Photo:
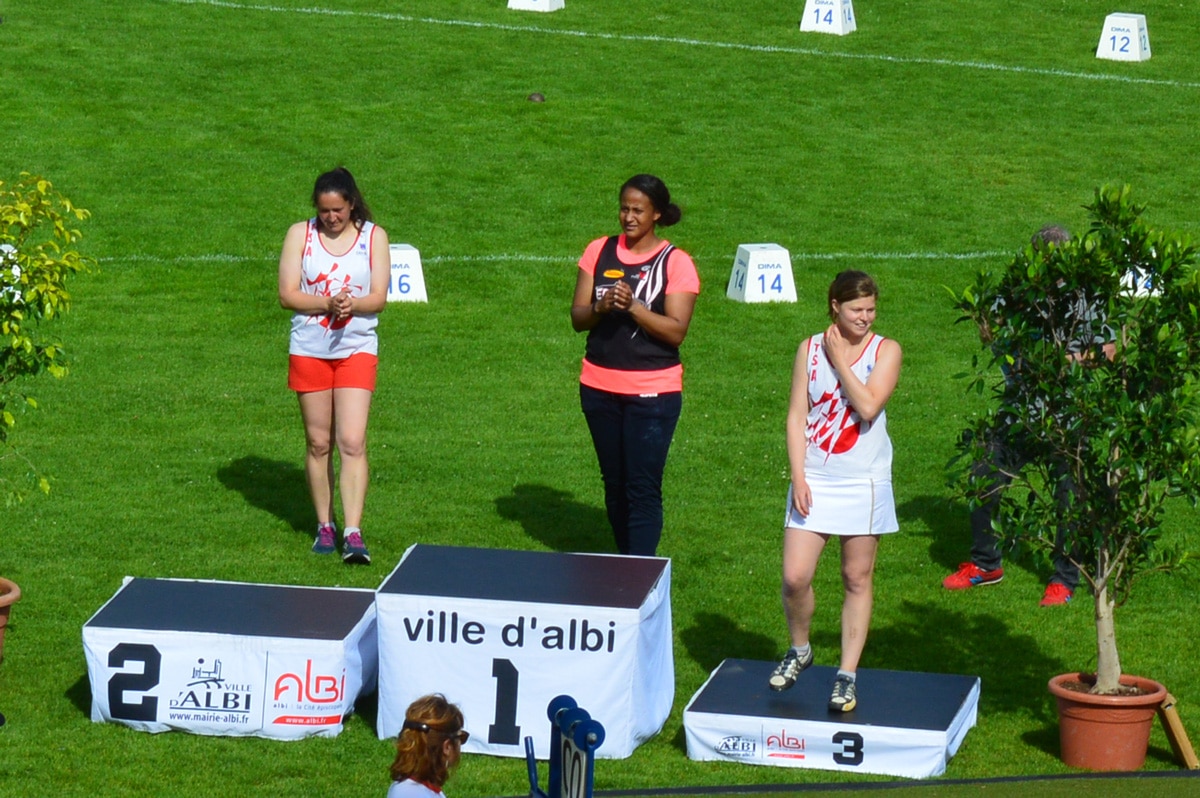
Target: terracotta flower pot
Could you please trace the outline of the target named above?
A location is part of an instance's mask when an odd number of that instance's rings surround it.
[[[14,582],[0,577],[0,660],[3,660],[3,651],[4,637],[12,604],[19,600],[21,596],[20,588]]]
[[[1145,695],[1121,696],[1095,695],[1068,689],[1062,685],[1073,681],[1094,684],[1094,675],[1068,672],[1049,680],[1049,690],[1056,698],[1060,721],[1061,758],[1067,765],[1098,771],[1135,771],[1144,763],[1152,724],[1158,708],[1166,698],[1166,688],[1153,680],[1133,676],[1121,675],[1120,684],[1139,688]]]

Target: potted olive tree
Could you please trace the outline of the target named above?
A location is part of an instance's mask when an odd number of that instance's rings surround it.
[[[1097,649],[1095,674],[1066,674],[1050,682],[1059,704],[1064,761],[1093,769],[1137,769],[1144,760],[1151,722],[1166,693],[1160,684],[1122,675],[1113,611],[1127,597],[1138,575],[1179,565],[1186,556],[1161,544],[1163,509],[1168,498],[1185,496],[1195,502],[1200,495],[1200,285],[1193,245],[1181,236],[1154,229],[1143,221],[1144,206],[1133,203],[1128,186],[1097,189],[1088,231],[1055,245],[1029,245],[1004,268],[983,270],[955,302],[963,318],[978,325],[986,354],[975,361],[980,370],[973,387],[994,392],[988,410],[977,416],[961,440],[958,463],[981,463],[997,443],[1024,446],[1028,464],[1000,480],[978,468],[964,468],[957,482],[972,509],[994,502],[994,530],[1002,542],[1049,557],[1058,539],[1094,598]],[[1098,747],[1082,739],[1073,722],[1093,710],[1064,709],[1065,697],[1082,692],[1085,701],[1107,705],[1131,693],[1142,693],[1143,719],[1132,725],[1143,737],[1130,751],[1104,731],[1108,742]],[[1100,760],[1082,758],[1094,749]]]

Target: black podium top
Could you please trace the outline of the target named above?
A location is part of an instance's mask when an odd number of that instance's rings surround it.
[[[380,588],[380,593],[636,609],[641,606],[665,570],[669,560],[657,558],[491,549],[417,544]]]
[[[326,640],[344,640],[374,602],[374,593],[368,590],[330,589],[223,582],[135,578],[126,584],[84,627],[94,627]]]
[[[837,669],[829,666],[813,666],[802,673],[792,689],[775,693],[768,688],[769,676],[777,663],[726,658],[687,709],[691,712],[831,722],[847,725],[864,725],[936,731],[947,731],[967,697],[979,682],[979,677],[969,676],[867,669],[859,669],[857,682],[858,708],[847,714],[830,713],[827,704]]]

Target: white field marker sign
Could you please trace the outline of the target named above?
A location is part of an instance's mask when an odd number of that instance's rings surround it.
[[[551,12],[564,8],[564,0],[508,0],[507,8],[511,10],[521,10],[543,12]]]
[[[1096,53],[1096,58],[1123,61],[1143,61],[1151,58],[1151,53],[1145,16],[1140,14],[1113,13],[1106,17]]]
[[[846,35],[856,30],[856,23],[851,0],[806,0],[804,12],[800,22],[800,31],[805,32],[819,32],[837,35]]]
[[[389,248],[391,273],[387,301],[428,302],[419,250],[407,244],[391,244]]]
[[[741,302],[754,303],[778,301],[785,302],[796,302],[796,293],[790,255],[787,249],[777,244],[739,244],[727,291],[727,297]]]

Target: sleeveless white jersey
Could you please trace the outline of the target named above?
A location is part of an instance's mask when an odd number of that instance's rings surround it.
[[[373,223],[365,221],[353,245],[345,255],[335,256],[327,251],[319,237],[316,218],[308,221],[302,259],[301,291],[318,296],[333,296],[348,288],[354,297],[366,296],[370,291],[371,273],[370,263]],[[293,316],[289,354],[326,359],[342,359],[358,353],[377,354],[378,344],[376,333],[377,314],[354,315],[339,321],[330,314],[314,315],[297,313]]]
[[[892,446],[886,430],[886,411],[881,411],[873,422],[864,421],[843,396],[840,382],[823,349],[823,334],[816,334],[810,340],[807,363],[810,410],[807,419],[805,472],[810,473],[820,472],[827,475],[862,479],[891,480]],[[879,347],[885,339],[871,332],[872,337],[860,356],[851,367],[852,372],[866,384],[875,365]]]

